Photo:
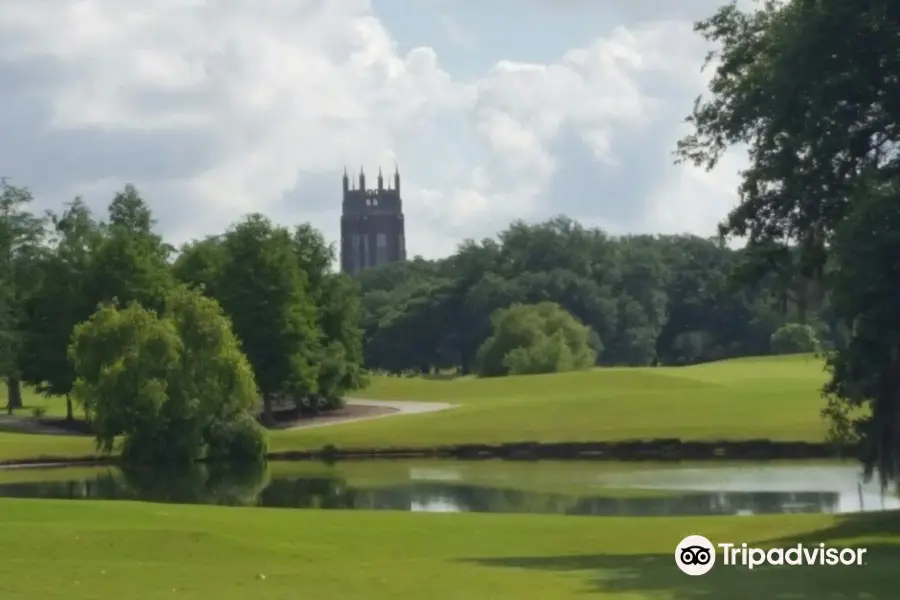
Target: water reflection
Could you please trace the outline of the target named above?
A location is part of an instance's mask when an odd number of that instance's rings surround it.
[[[270,477],[266,467],[244,465],[207,467],[199,466],[183,471],[161,471],[157,469],[97,469],[88,477],[39,481],[0,484],[0,496],[40,498],[134,500],[183,503],[329,509],[363,509],[444,512],[541,513],[608,516],[663,516],[765,514],[795,512],[852,512],[900,507],[895,497],[886,503],[874,502],[859,489],[856,503],[849,502],[844,489],[819,483],[818,491],[810,482],[804,489],[804,478],[793,472],[794,489],[786,484],[790,477],[767,477],[770,489],[751,489],[751,477],[745,476],[743,482],[732,472],[715,473],[716,469],[633,472],[611,477],[619,486],[614,495],[599,488],[590,494],[518,490],[513,483],[488,485],[466,481],[464,476],[418,477],[414,468],[407,471],[408,479],[381,484],[371,480],[365,485],[351,485],[337,469],[315,474],[295,474]],[[665,493],[650,495],[627,495],[626,487],[666,489]],[[852,482],[844,481],[842,487],[852,487]]]
[[[860,468],[854,464],[832,465],[801,465],[781,466],[770,464],[758,465],[748,464],[739,466],[721,467],[639,470],[603,475],[602,482],[606,485],[636,489],[684,492],[714,492],[732,497],[744,493],[759,493],[780,494],[785,497],[785,509],[802,509],[805,501],[798,493],[815,490],[835,498],[835,504],[829,512],[845,513],[900,509],[900,501],[895,494],[883,494],[876,480],[866,483],[862,481]]]

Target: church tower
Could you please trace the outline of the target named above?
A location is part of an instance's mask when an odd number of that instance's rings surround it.
[[[354,188],[345,168],[343,178],[343,198],[341,224],[341,271],[353,276],[363,269],[406,260],[404,216],[402,210],[399,170],[395,168],[392,186],[386,185],[380,168],[377,177],[377,188],[366,189],[366,177],[361,167],[357,184]]]

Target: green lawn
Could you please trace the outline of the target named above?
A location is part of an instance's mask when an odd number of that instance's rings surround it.
[[[421,446],[462,443],[495,443],[521,441],[586,441],[664,438],[677,438],[698,440],[767,438],[774,440],[823,441],[828,426],[819,415],[824,404],[818,391],[827,377],[820,360],[805,356],[734,360],[683,368],[623,368],[550,375],[487,379],[463,378],[452,380],[378,377],[359,395],[367,398],[449,402],[461,405],[448,411],[375,420],[306,431],[278,431],[272,436],[274,450],[319,447],[329,444],[346,447]]]
[[[896,597],[896,565],[900,557],[900,520],[896,513],[844,518],[825,515],[802,515],[738,518],[600,518],[594,517],[281,510],[113,502],[25,500],[0,499],[0,597],[9,600],[64,597],[68,600],[100,598],[222,600],[315,598],[319,600],[427,598],[431,600],[559,600],[587,598],[701,600],[725,598],[735,600],[767,598],[805,600],[870,598],[876,600]],[[860,567],[791,567],[748,570],[718,566],[707,576],[691,578],[677,571],[672,550],[685,535],[697,533],[716,540],[780,546],[799,543],[868,547],[867,564]]]
[[[823,402],[818,392],[826,377],[821,361],[804,355],[731,360],[683,368],[620,368],[551,375],[485,379],[428,380],[420,378],[377,377],[358,396],[367,398],[449,402],[460,405],[454,409],[428,414],[401,416],[308,430],[276,431],[270,436],[273,451],[320,448],[328,444],[346,447],[430,446],[463,443],[496,443],[522,441],[589,441],[664,438],[703,440],[726,439],[756,439],[822,441],[828,425],[819,417]],[[41,455],[91,454],[93,446],[89,439],[0,433],[0,458],[20,458]],[[32,398],[28,401],[43,405],[53,414],[65,413],[62,399]]]
[[[15,410],[15,414],[21,416],[33,416],[33,410],[36,408],[42,408],[47,416],[57,416],[64,417],[66,414],[66,406],[63,398],[53,397],[49,397],[39,394],[25,385],[22,389],[22,394],[23,408]],[[5,411],[7,403],[7,389],[5,384],[0,384],[0,411]]]
[[[95,446],[93,438],[82,436],[54,435],[41,435],[4,432],[0,431],[0,460],[11,460],[44,457],[57,457],[86,456],[95,454]]]

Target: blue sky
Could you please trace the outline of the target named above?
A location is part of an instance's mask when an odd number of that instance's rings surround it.
[[[562,213],[615,233],[644,232],[712,234],[716,224],[733,205],[741,154],[732,154],[712,173],[672,164],[672,150],[685,129],[683,120],[706,81],[700,69],[707,47],[692,31],[692,22],[713,13],[719,2],[661,3],[654,0],[490,0],[232,0],[227,2],[168,0],[57,0],[51,3],[13,0],[0,5],[0,112],[0,172],[33,189],[40,207],[55,207],[79,194],[99,212],[126,182],[134,183],[152,206],[162,232],[176,243],[218,232],[247,212],[260,211],[284,225],[309,220],[335,242],[338,234],[341,170],[365,168],[374,177],[378,166],[401,165],[410,255],[445,256],[463,239],[494,235],[514,219],[539,220]]]

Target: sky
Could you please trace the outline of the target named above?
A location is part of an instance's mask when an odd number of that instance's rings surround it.
[[[451,254],[460,241],[494,236],[516,218],[535,223],[561,214],[612,233],[692,233],[708,237],[737,200],[736,189],[744,155],[732,151],[713,172],[674,163],[674,145],[689,129],[684,120],[710,76],[701,70],[709,46],[692,30],[693,22],[711,15],[724,0],[665,2],[655,0],[77,0],[5,0],[0,7],[0,174],[32,190],[38,208],[58,208],[78,195],[101,215],[117,190],[132,182],[151,206],[161,232],[174,244],[221,232],[248,212],[260,212],[283,226],[309,221],[335,243],[339,237],[342,172],[364,169],[372,183],[380,167],[388,174],[400,167],[408,254],[434,258]]]

